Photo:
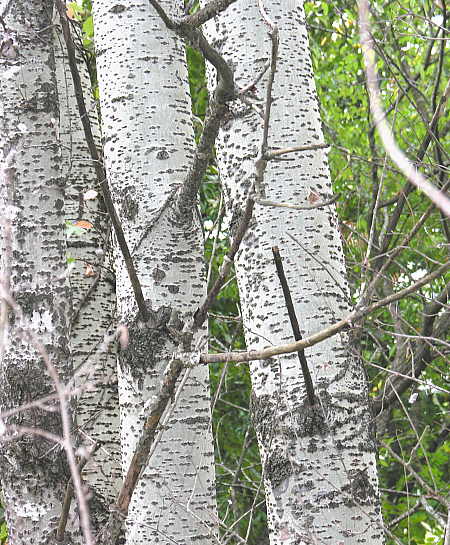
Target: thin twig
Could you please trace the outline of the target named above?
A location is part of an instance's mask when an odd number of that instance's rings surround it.
[[[427,491],[429,495],[433,497],[448,509],[450,509],[450,501],[440,494],[427,483],[414,469],[410,463],[408,463],[395,452],[389,445],[382,441],[380,443],[389,453],[395,460],[401,464],[404,468],[417,482],[421,487]]]
[[[74,450],[72,443],[72,424],[66,392],[64,385],[60,379],[58,371],[52,362],[46,348],[40,341],[34,331],[24,330],[24,336],[29,343],[41,357],[44,362],[46,370],[54,385],[59,403],[63,440],[53,438],[51,440],[56,441],[63,446],[72,478],[79,507],[81,528],[87,545],[94,545],[94,541],[91,528],[89,513],[89,507],[82,488],[81,478],[77,466]],[[16,320],[23,322],[23,315],[21,307],[18,305],[10,293],[2,292],[1,296],[4,302],[8,304],[16,316]],[[32,433],[43,434],[49,434],[43,430],[36,430]]]
[[[60,518],[55,538],[57,543],[63,543],[65,536],[65,530],[67,523],[74,491],[72,478],[70,478],[66,488],[65,496],[63,502]],[[86,464],[89,458],[85,457],[79,462],[77,467],[80,475],[82,470]],[[98,448],[99,448],[99,444],[96,444],[89,454],[91,457]]]
[[[274,246],[272,249],[277,272],[283,292],[284,298],[295,340],[299,342],[302,338],[290,291],[284,271],[282,261],[278,247]],[[308,402],[310,406],[316,405],[316,400],[313,383],[304,351],[304,349],[300,349],[297,353],[301,366],[304,379]]]

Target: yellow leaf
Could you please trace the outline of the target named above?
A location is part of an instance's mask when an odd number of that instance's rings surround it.
[[[72,5],[70,4],[69,4],[66,11],[66,14],[69,19],[74,19],[75,17],[75,13]]]

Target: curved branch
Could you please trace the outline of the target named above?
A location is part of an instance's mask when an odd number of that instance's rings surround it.
[[[211,363],[220,363],[232,361],[236,362],[245,362],[263,359],[267,359],[277,355],[285,354],[299,351],[312,346],[350,327],[355,323],[378,309],[397,301],[410,294],[444,274],[450,267],[450,261],[448,261],[433,272],[425,276],[418,282],[364,308],[351,312],[347,317],[328,327],[297,342],[271,347],[264,349],[245,352],[240,351],[214,354],[201,354],[198,359],[198,363],[208,364]]]

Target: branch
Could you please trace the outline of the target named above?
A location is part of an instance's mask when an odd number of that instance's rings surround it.
[[[172,30],[191,46],[200,51],[209,62],[216,68],[218,76],[218,82],[209,106],[202,133],[199,143],[195,151],[194,158],[187,175],[179,192],[176,205],[180,216],[186,220],[191,218],[193,206],[210,159],[212,150],[219,131],[220,125],[228,109],[226,103],[235,98],[236,93],[233,72],[228,64],[218,52],[208,43],[201,30],[196,29],[190,15],[179,21],[172,20],[167,14],[157,0],[149,0],[149,2],[157,12],[168,29]],[[214,5],[227,7],[223,1],[218,0]]]
[[[233,72],[229,65],[217,51],[208,43],[201,30],[191,24],[188,17],[178,21],[172,20],[166,13],[157,0],[149,0],[150,4],[154,7],[168,29],[172,30],[192,47],[200,51],[204,56],[217,70],[219,81],[214,96],[215,100],[220,103],[224,103],[235,98],[235,89]]]
[[[226,280],[231,269],[234,259],[249,225],[252,215],[255,203],[252,197],[248,198],[245,210],[239,224],[230,249],[226,256],[224,258],[218,275],[211,289],[208,293],[201,307],[196,312],[194,316],[194,323],[196,327],[200,327],[206,319],[208,311]]]
[[[384,393],[375,400],[373,406],[374,410],[379,411],[388,407],[397,401],[399,396],[409,387],[414,378],[418,378],[431,358],[429,342],[423,338],[413,356],[413,373],[407,371],[411,369],[411,365],[405,365],[398,377],[388,383],[389,391]],[[439,296],[426,306],[423,311],[423,321],[421,335],[423,337],[429,337],[433,331],[433,326],[437,316],[448,300],[450,293],[450,281],[439,295]],[[444,336],[448,331],[448,325],[449,317],[444,314],[442,318],[444,318],[443,327],[436,326],[441,329]],[[439,336],[436,331],[435,336]]]
[[[142,471],[148,462],[148,458],[153,444],[157,435],[158,427],[162,416],[174,393],[177,380],[184,368],[182,360],[175,356],[166,368],[158,395],[154,396],[153,401],[149,408],[149,415],[146,419],[142,433],[137,445],[123,484],[116,501],[112,507],[109,518],[98,538],[97,545],[115,545],[121,530],[123,522],[127,518],[131,498]]]
[[[23,337],[43,360],[48,374],[53,382],[55,388],[60,409],[61,424],[63,435],[62,441],[56,436],[44,430],[36,430],[32,428],[17,427],[18,433],[22,432],[27,433],[35,433],[41,435],[59,443],[65,450],[73,484],[73,489],[75,492],[78,503],[80,519],[80,524],[83,536],[87,545],[94,545],[90,521],[88,503],[84,493],[81,480],[76,461],[74,449],[72,443],[72,423],[68,400],[64,386],[60,379],[58,370],[52,362],[46,348],[41,342],[33,330],[24,329],[23,333]],[[25,322],[21,307],[16,302],[10,293],[6,292],[1,289],[0,296],[4,302],[11,308],[15,315],[17,320],[23,323]]]
[[[195,201],[206,170],[210,162],[212,152],[220,127],[221,122],[228,109],[226,105],[218,103],[213,100],[209,107],[203,130],[197,148],[195,152],[193,161],[189,169],[188,173],[178,194],[176,207],[181,218],[190,218],[192,214],[192,208]]]
[[[411,464],[407,462],[402,458],[387,444],[382,441],[380,443],[398,463],[400,463],[404,468],[417,482],[421,487],[427,491],[429,495],[438,501],[449,510],[450,508],[450,501],[440,494],[429,485],[414,469]]]
[[[140,283],[126,240],[121,223],[114,206],[103,165],[93,138],[89,117],[86,108],[81,81],[77,66],[76,59],[75,50],[66,13],[66,7],[62,0],[56,0],[56,6],[58,10],[64,38],[66,44],[68,60],[73,82],[74,88],[80,119],[82,123],[86,141],[93,163],[98,183],[102,190],[104,202],[112,223],[119,247],[122,253],[130,280],[134,293],[137,305],[143,320],[146,321],[150,318],[148,309],[145,301]]]
[[[254,189],[259,193],[262,184],[267,163],[265,156],[266,152],[270,117],[270,110],[272,102],[272,90],[276,69],[278,50],[278,28],[269,20],[269,25],[271,30],[272,52],[270,66],[270,73],[267,85],[266,100],[264,116],[264,124],[262,140],[259,155],[255,163],[255,186],[250,192],[243,215],[239,223],[230,249],[224,259],[218,276],[214,284],[201,307],[197,311],[194,316],[194,323],[198,328],[205,321],[208,311],[223,285],[231,269],[232,264],[247,230],[252,217],[255,201],[252,195]],[[259,6],[263,14],[265,14],[261,5]]]
[[[369,93],[369,99],[373,117],[385,150],[392,160],[400,169],[409,181],[412,184],[423,191],[437,207],[441,209],[448,216],[450,216],[450,199],[426,179],[400,149],[397,145],[382,108],[379,90],[377,82],[377,76],[375,64],[375,54],[373,46],[373,40],[370,33],[369,20],[369,9],[367,0],[359,0],[359,12],[361,33],[361,37],[367,82]],[[445,95],[450,94],[450,81],[444,94]]]
[[[442,265],[433,272],[425,276],[416,283],[364,308],[351,312],[347,317],[332,325],[304,339],[288,344],[271,347],[264,349],[245,352],[240,351],[234,352],[211,354],[204,354],[200,355],[199,362],[204,364],[215,363],[219,363],[233,361],[237,363],[266,359],[278,355],[295,352],[312,346],[350,327],[356,322],[375,311],[410,294],[444,274],[450,267],[450,261]]]
[[[69,516],[70,508],[74,492],[73,481],[71,477],[67,485],[64,499],[59,522],[55,537],[56,543],[64,543],[65,535],[65,530]],[[87,462],[89,457],[85,456],[79,463],[77,467],[79,474],[81,475],[82,470]],[[100,445],[98,442],[88,455],[92,456],[97,449],[98,449]]]
[[[297,205],[289,203],[285,203],[259,199],[256,200],[256,204],[263,206],[269,206],[274,207],[287,208],[296,210],[305,211],[316,209],[333,204],[339,199],[339,193],[332,198],[326,201],[320,202],[310,205]]]
[[[284,297],[295,340],[299,342],[302,338],[292,299],[287,281],[278,247],[273,247],[272,250],[277,271],[283,292]],[[313,384],[305,354],[303,349],[297,351],[305,383],[305,387],[309,404],[311,406],[315,405],[316,401]]]
[[[314,150],[330,148],[330,145],[325,143],[323,144],[314,144],[294,146],[280,149],[273,150],[266,153],[266,159],[270,160],[282,155],[285,154]]]
[[[227,9],[230,5],[237,1],[235,0],[211,0],[207,5],[196,12],[195,14],[186,16],[182,20],[182,22],[188,24],[193,27],[198,27]]]

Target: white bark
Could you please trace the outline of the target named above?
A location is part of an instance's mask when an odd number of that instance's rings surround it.
[[[250,367],[253,387],[253,414],[263,464],[271,545],[327,543],[350,545],[360,543],[375,545],[383,543],[378,497],[375,450],[364,370],[347,334],[331,338],[307,350],[306,354],[319,403],[315,411],[308,406],[300,364],[296,353],[253,363]],[[307,336],[348,315],[350,307],[344,260],[334,207],[302,211],[256,205],[253,218],[236,263],[248,349],[257,349],[293,341],[293,336],[271,251],[272,246],[279,246],[302,334]],[[295,0],[274,0],[263,4],[280,31],[280,50],[274,87],[268,149],[322,143],[323,138],[311,64],[302,2]],[[255,161],[259,153],[262,131],[262,119],[240,102],[231,105],[231,114],[219,136],[217,157],[233,228],[242,212],[248,190],[254,181]],[[271,46],[266,26],[259,13],[257,0],[240,0],[208,27],[224,56],[234,66],[237,85],[242,88],[254,81],[270,57]],[[268,163],[261,197],[270,201],[306,205],[330,198],[332,192],[325,151],[319,150],[287,154],[282,160]],[[267,76],[256,85],[257,97],[264,99]]]
[[[66,258],[64,214],[64,195],[60,164],[61,156],[56,133],[58,110],[52,49],[52,2],[39,0],[25,1],[17,0],[6,5],[3,15],[7,29],[3,29],[0,50],[0,142],[1,154],[0,177],[0,207],[3,217],[1,244],[3,287],[10,283],[11,294],[24,313],[22,319],[10,309],[5,340],[1,355],[0,406],[1,411],[16,408],[55,391],[41,355],[37,352],[37,343],[44,347],[51,363],[58,370],[61,381],[68,380],[72,368],[67,336],[68,294],[65,280]],[[54,531],[59,519],[64,491],[69,478],[64,451],[50,440],[33,433],[16,434],[16,438],[1,445],[0,468],[10,542],[17,545],[54,543]],[[36,407],[5,419],[5,424],[61,434],[61,421],[57,399],[43,407]],[[80,543],[77,521],[69,520],[67,528],[67,544]],[[7,238],[11,228],[11,249]]]
[[[135,264],[147,304],[159,315],[159,325],[143,324],[139,318],[127,272],[118,252],[117,281],[118,312],[120,319],[129,327],[130,345],[119,356],[119,388],[124,472],[128,467],[143,421],[143,404],[156,392],[160,377],[176,344],[165,326],[172,314],[172,326],[178,328],[196,310],[205,292],[202,237],[198,223],[178,217],[173,207],[175,190],[184,177],[193,154],[194,142],[183,44],[173,33],[169,32],[146,0],[118,3],[114,0],[96,0],[93,5],[101,104],[105,162],[113,196]],[[128,545],[136,545],[153,542],[211,543],[211,525],[214,503],[213,453],[210,420],[208,370],[199,368],[191,372],[168,426],[133,497],[126,530]],[[182,2],[171,0],[162,3],[172,14]],[[196,344],[204,343],[204,332],[195,339]]]
[[[114,279],[109,261],[107,214],[101,204],[101,192],[98,186],[94,167],[88,148],[78,109],[64,41],[58,19],[56,17],[55,36],[55,57],[59,104],[59,136],[62,152],[62,175],[66,189],[65,211],[67,221],[73,223],[82,219],[93,227],[80,230],[80,234],[70,233],[67,243],[69,256],[75,260],[71,265],[69,281],[72,300],[71,329],[70,341],[73,364],[76,371],[74,385],[81,390],[76,403],[75,420],[80,445],[86,447],[86,453],[95,447],[96,451],[82,471],[91,489],[90,497],[91,515],[99,522],[106,517],[121,485],[121,471],[119,429],[119,407],[117,385],[116,354],[111,346],[106,351],[102,347],[105,335],[112,328],[115,303]],[[90,79],[84,59],[78,59],[77,67],[82,81],[85,101],[92,129],[98,143],[100,139],[96,105],[92,96]],[[97,191],[97,198],[84,199],[88,191]]]

